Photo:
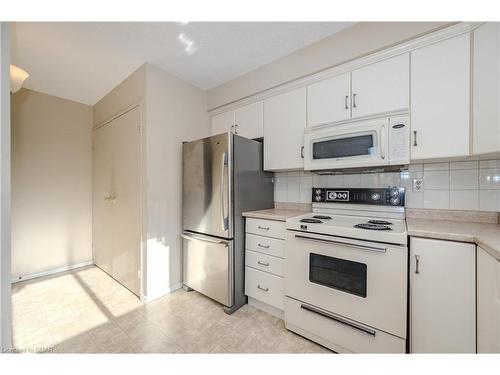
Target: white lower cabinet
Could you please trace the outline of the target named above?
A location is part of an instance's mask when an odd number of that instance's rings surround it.
[[[477,249],[477,353],[500,353],[500,262],[485,251],[479,247]]]
[[[278,221],[250,218],[246,218],[245,259],[245,293],[249,298],[249,304],[255,307],[281,318],[283,317],[284,301],[284,269],[285,255],[284,251],[285,223]]]
[[[476,249],[474,244],[412,237],[410,243],[410,353],[476,353],[476,298],[475,265]]]

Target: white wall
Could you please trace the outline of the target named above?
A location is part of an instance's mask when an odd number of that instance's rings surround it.
[[[311,187],[364,188],[372,188],[394,186],[400,186],[406,188],[406,207],[413,208],[446,209],[463,210],[500,211],[500,160],[484,160],[480,161],[450,162],[417,164],[410,165],[408,171],[384,173],[371,173],[343,174],[327,176],[316,175],[305,172],[287,172],[275,173],[275,202],[304,203],[311,203]],[[422,178],[424,182],[424,192],[412,192],[412,181],[417,178]]]
[[[11,260],[10,255],[11,251],[10,218],[10,91],[9,84],[10,44],[10,35],[9,24],[1,21],[0,26],[0,198],[1,196],[0,205],[0,350],[11,348],[11,274],[10,270],[11,266]]]
[[[204,137],[209,135],[209,122],[205,92],[151,65],[147,65],[146,74],[146,142],[148,186],[147,191],[147,219],[148,223],[147,236],[147,293],[148,299],[156,298],[181,285],[182,277],[182,251],[180,234],[182,230],[182,142]]]
[[[92,261],[92,227],[92,107],[34,91],[23,89],[12,96],[12,277],[17,279],[23,277]]]
[[[143,212],[142,297],[149,301],[181,286],[182,255],[180,235],[182,228],[181,216],[182,204],[181,145],[183,141],[204,137],[209,134],[209,119],[207,111],[206,92],[199,89],[149,64],[144,64],[94,106],[94,124],[98,124],[136,103],[142,102],[143,124]]]
[[[327,69],[345,62],[435,30],[450,24],[443,22],[361,22],[299,50],[210,90],[208,94],[208,106],[210,110],[277,86],[296,79]]]

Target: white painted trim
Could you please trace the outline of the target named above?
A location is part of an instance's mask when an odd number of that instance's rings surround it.
[[[156,296],[151,297],[141,294],[140,299],[143,303],[147,304],[153,301],[171,293],[181,288],[182,287],[182,283],[179,283],[172,285],[167,289],[166,289],[164,293]]]
[[[51,275],[63,272],[80,268],[92,265],[95,263],[91,260],[90,261],[82,262],[77,264],[66,266],[61,267],[54,269],[37,273],[21,276],[16,278],[12,278],[11,282],[12,284],[24,281]]]
[[[0,349],[10,349],[12,346],[11,291],[11,286],[10,282],[11,276],[11,159],[11,134],[10,111],[10,24],[7,22],[0,22],[0,194],[1,198],[0,205]]]
[[[248,297],[248,304],[258,309],[267,313],[283,320],[284,320],[284,311],[258,300],[251,297]]]
[[[343,62],[334,66],[312,74],[294,80],[263,91],[237,101],[226,104],[215,108],[209,109],[210,116],[225,112],[243,106],[302,87],[307,86],[311,84],[328,78],[346,73],[374,63],[394,57],[459,35],[471,32],[484,23],[482,22],[462,22],[398,44],[394,46]]]

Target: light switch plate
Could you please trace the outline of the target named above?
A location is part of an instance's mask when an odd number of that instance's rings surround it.
[[[424,190],[424,183],[423,178],[415,178],[414,180],[413,178],[412,191],[415,192],[423,192]]]

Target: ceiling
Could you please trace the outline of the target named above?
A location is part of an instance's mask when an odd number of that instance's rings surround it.
[[[351,25],[347,22],[201,22],[180,23],[172,22],[148,23],[120,22],[110,23],[82,22],[74,23],[31,22],[27,23],[14,23],[12,27],[12,62],[31,73],[25,84],[27,88],[87,104],[93,105],[143,63],[148,62],[202,89],[210,89],[335,33]]]

